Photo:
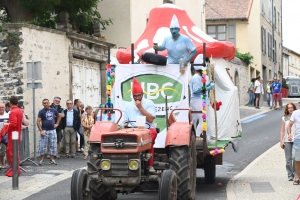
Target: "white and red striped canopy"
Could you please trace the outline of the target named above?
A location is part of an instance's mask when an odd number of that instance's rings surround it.
[[[203,43],[206,43],[206,57],[223,58],[229,60],[233,59],[235,55],[235,49],[234,45],[230,42],[226,41],[218,41],[209,36],[199,29],[192,21],[189,17],[186,11],[172,4],[164,4],[151,10],[150,12],[147,26],[144,32],[134,44],[134,50],[137,55],[140,56],[145,52],[154,52],[153,47],[153,43],[161,44],[166,36],[171,35],[170,30],[170,23],[174,14],[175,14],[178,19],[180,27],[180,33],[185,35],[189,37],[192,41],[196,47],[197,51],[196,55],[191,61],[199,54],[203,53]],[[127,49],[123,49],[118,51],[116,55],[118,61],[122,64],[126,64],[130,63],[131,59],[131,49],[129,46]],[[162,55],[167,56],[167,50],[158,53]]]

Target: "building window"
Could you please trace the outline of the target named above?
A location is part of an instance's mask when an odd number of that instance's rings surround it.
[[[262,45],[261,49],[262,47],[262,51],[265,55],[266,53],[266,31],[262,26],[261,28],[261,43]]]
[[[276,13],[276,7],[274,7],[273,10],[273,23],[272,21],[274,28],[278,27],[275,25],[277,24]]]
[[[274,42],[274,50],[273,61],[276,62],[277,62],[277,44],[275,39]]]
[[[272,17],[272,12],[271,14],[272,10],[271,6],[272,8],[271,3],[272,5],[271,0],[268,0],[268,18],[271,23]]]
[[[269,32],[268,34],[268,57],[271,58],[272,58],[273,53],[272,48],[272,36]]]
[[[264,3],[265,0],[261,0],[262,13],[265,14],[265,10]]]
[[[208,25],[207,28],[207,34],[213,38],[220,41],[228,41],[232,42],[235,46],[236,40],[235,42],[236,35],[236,31],[235,24],[228,24],[227,26],[225,25]]]
[[[208,26],[207,28],[208,32],[208,36],[209,35],[215,39],[221,41],[226,41],[226,25],[218,25],[214,26]]]

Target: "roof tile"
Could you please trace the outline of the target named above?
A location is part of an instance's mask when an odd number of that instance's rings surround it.
[[[252,5],[253,0],[205,0],[206,4],[206,19],[213,19],[217,20],[228,19],[239,19],[239,18],[248,20],[250,13]]]

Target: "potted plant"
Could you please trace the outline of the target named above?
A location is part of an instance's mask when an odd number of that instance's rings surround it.
[[[287,98],[289,93],[288,94],[289,90],[289,87],[287,83],[286,84],[286,79],[283,79],[282,84],[282,98]]]

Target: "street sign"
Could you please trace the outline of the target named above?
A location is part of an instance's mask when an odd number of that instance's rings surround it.
[[[40,61],[33,61],[31,62],[26,62],[27,70],[27,80],[42,80],[42,62]]]
[[[27,88],[33,89],[37,89],[42,88],[42,83],[27,83]]]

